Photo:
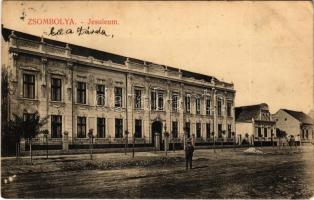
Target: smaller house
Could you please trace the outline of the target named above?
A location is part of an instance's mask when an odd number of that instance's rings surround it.
[[[261,103],[261,104],[237,107],[235,109],[236,133],[238,137],[237,139],[239,144],[243,144],[247,143],[257,145],[263,144],[264,145],[269,145],[273,143],[276,129],[275,122],[272,118],[271,114],[270,114],[268,105],[265,103]]]
[[[301,140],[301,142],[305,143],[312,142],[314,141],[314,131],[313,126],[314,122],[312,118],[308,115],[300,111],[296,111],[285,109],[279,109],[273,116],[273,117],[276,122],[276,126],[281,130],[286,132],[288,137],[288,138],[292,136],[298,140],[302,139]]]

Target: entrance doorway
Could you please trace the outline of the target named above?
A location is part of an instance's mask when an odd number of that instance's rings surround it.
[[[162,145],[162,122],[158,121],[154,121],[152,124],[151,128],[152,138],[152,143],[155,147],[155,142],[156,136],[155,138],[155,133],[158,133],[159,134],[159,138],[160,148]]]

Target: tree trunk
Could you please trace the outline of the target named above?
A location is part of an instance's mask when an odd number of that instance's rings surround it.
[[[93,154],[92,150],[93,146],[93,141],[92,140],[94,139],[90,138],[90,157],[91,161],[93,158]]]

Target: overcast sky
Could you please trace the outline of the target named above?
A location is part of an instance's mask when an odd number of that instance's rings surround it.
[[[301,110],[307,113],[313,106],[313,10],[311,1],[249,2],[245,1],[233,2],[103,2],[23,2],[13,2],[3,2],[3,23],[6,27],[40,36],[50,29],[51,25],[28,25],[28,20],[34,18],[38,19],[47,18],[73,18],[76,24],[71,26],[56,26],[60,28],[70,28],[74,30],[82,23],[85,27],[89,18],[117,20],[119,25],[101,25],[109,33],[114,35],[113,39],[102,36],[78,36],[74,34],[63,36],[53,36],[54,39],[123,55],[214,76],[225,81],[234,83],[236,91],[236,106],[247,105],[265,102],[270,106],[271,113],[281,108]],[[25,20],[20,19],[23,15]],[[92,28],[100,27],[97,25]]]

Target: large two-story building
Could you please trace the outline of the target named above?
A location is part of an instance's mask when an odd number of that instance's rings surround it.
[[[155,145],[155,133],[161,134],[160,141],[164,138],[164,132],[169,131],[171,140],[182,144],[184,133],[189,137],[195,136],[196,143],[210,143],[214,136],[226,142],[231,142],[235,131],[235,121],[234,104],[235,92],[233,84],[221,81],[214,77],[131,58],[97,50],[43,38],[32,35],[3,28],[2,43],[3,65],[9,72],[10,97],[9,106],[9,115],[16,114],[28,116],[37,111],[42,116],[49,116],[49,121],[43,129],[49,129],[49,144],[61,147],[65,132],[67,134],[70,146],[82,147],[88,144],[88,130],[93,128],[95,137],[95,147],[101,148],[109,144],[124,144],[125,133],[129,132],[129,137],[135,135],[135,144]],[[35,143],[39,145],[43,144],[40,135]]]

